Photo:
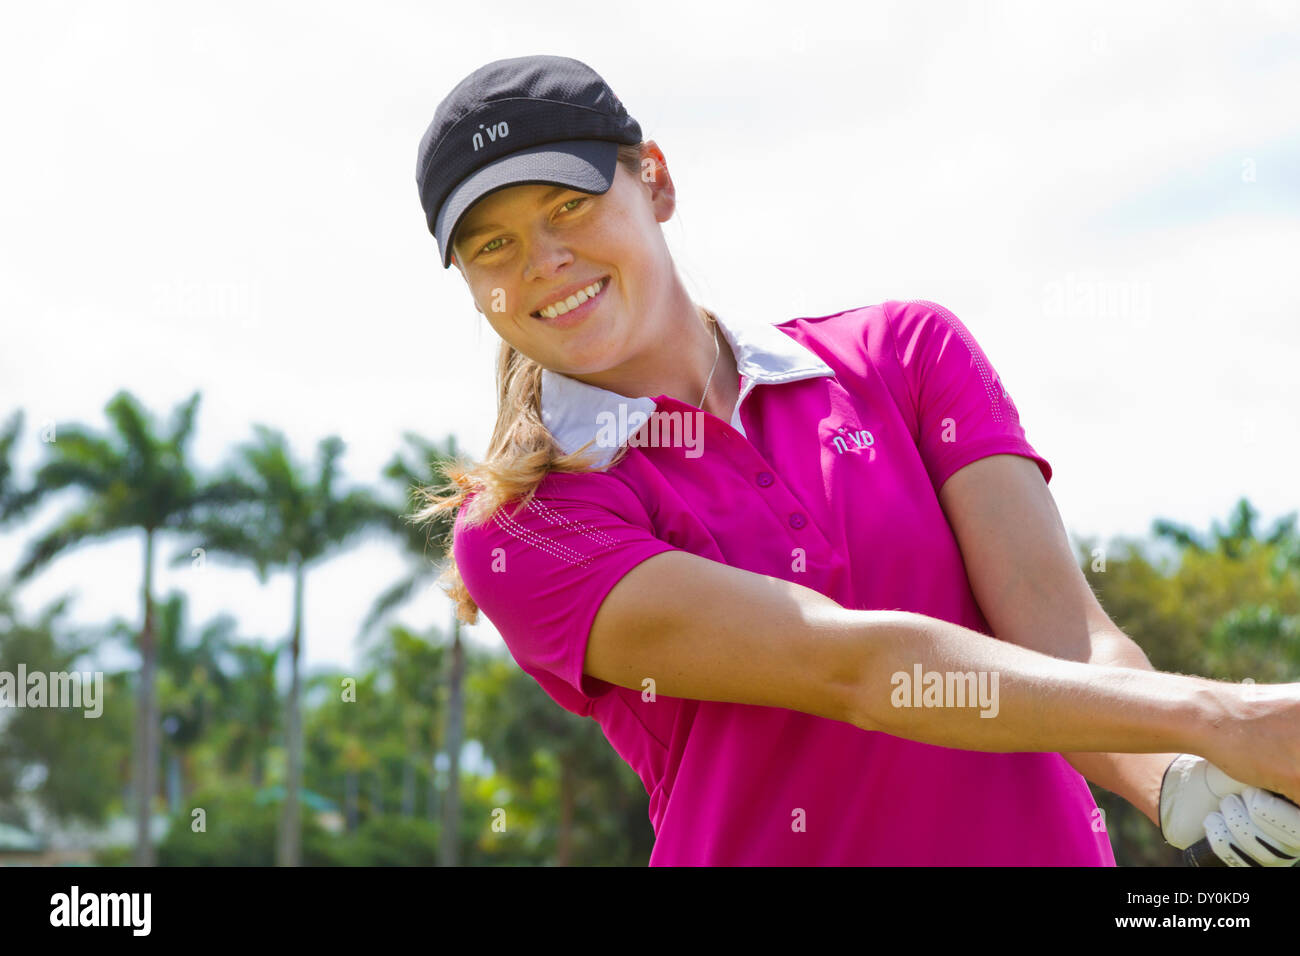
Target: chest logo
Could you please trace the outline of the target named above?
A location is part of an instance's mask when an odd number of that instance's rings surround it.
[[[874,445],[874,437],[868,429],[856,429],[852,430],[846,426],[840,426],[832,437],[832,445],[838,454],[842,454],[847,451],[854,451]]]

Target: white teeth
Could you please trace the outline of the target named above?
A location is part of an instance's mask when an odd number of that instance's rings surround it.
[[[538,311],[545,318],[554,318],[576,308],[588,299],[594,297],[603,287],[606,281],[602,279],[570,296],[565,300],[556,303]]]

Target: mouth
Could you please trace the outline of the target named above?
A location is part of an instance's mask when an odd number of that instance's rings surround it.
[[[608,274],[600,278],[562,303],[557,303],[540,310],[530,313],[531,317],[548,322],[565,322],[566,319],[575,320],[588,313],[602,296],[609,284],[610,278]],[[590,294],[590,290],[594,290],[594,294]],[[561,307],[565,311],[558,311]]]

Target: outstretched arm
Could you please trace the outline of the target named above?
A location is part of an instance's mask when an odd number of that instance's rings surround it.
[[[1035,462],[1017,455],[995,455],[977,460],[956,472],[940,488],[939,499],[958,540],[972,590],[991,629],[998,638],[1063,659],[1154,671],[1145,653],[1108,618],[1078,566],[1053,498]],[[1158,803],[1162,775],[1177,753],[1143,753],[1067,752],[1062,755],[1088,780],[1125,798],[1159,826]]]

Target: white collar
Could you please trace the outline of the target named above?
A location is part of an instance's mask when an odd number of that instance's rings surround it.
[[[601,412],[608,412],[617,424],[618,445],[608,448],[595,445],[589,451],[603,454],[598,463],[601,467],[610,460],[619,448],[656,408],[653,397],[628,397],[543,368],[541,379],[541,408],[543,421],[565,454],[571,454],[597,436]],[[785,383],[813,377],[833,375],[833,370],[813,352],[773,325],[757,323],[742,325],[730,324],[710,309],[737,361],[738,371],[746,381],[739,395],[732,424],[739,422],[739,405],[752,385]]]

